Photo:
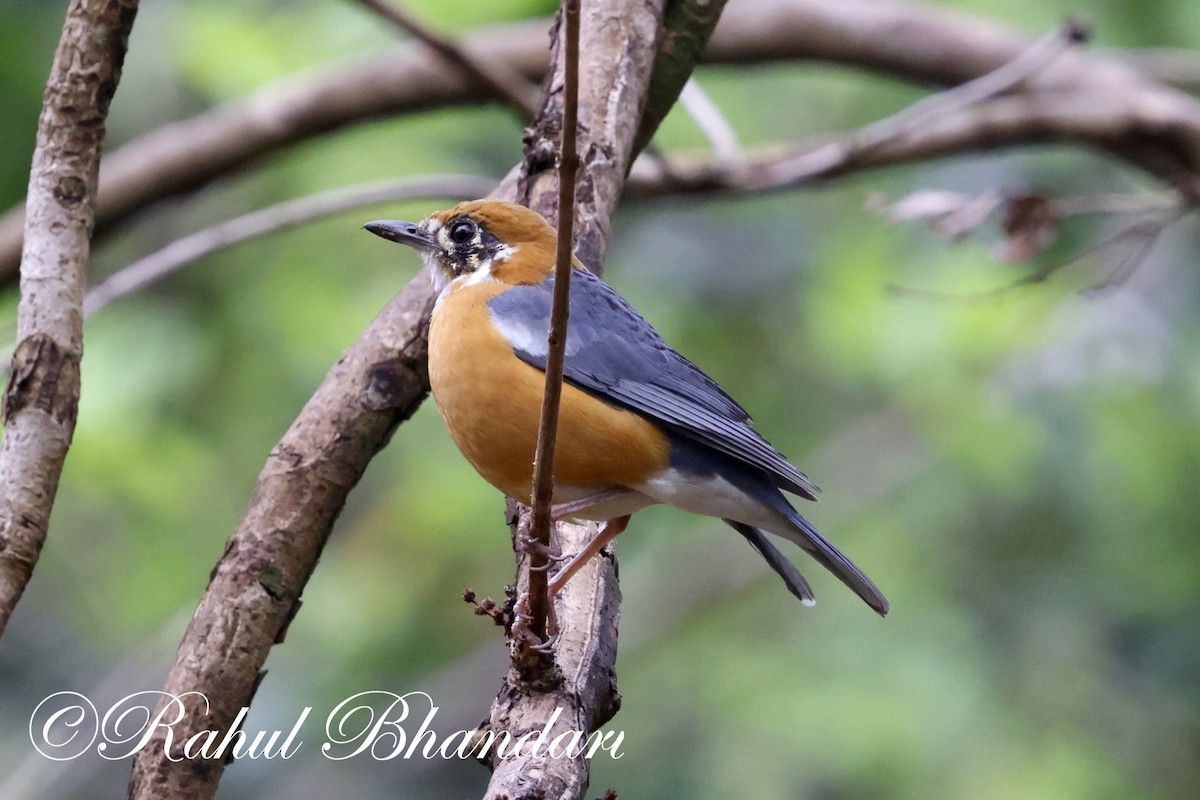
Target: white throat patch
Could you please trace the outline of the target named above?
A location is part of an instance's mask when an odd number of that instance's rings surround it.
[[[423,254],[424,259],[430,270],[432,282],[437,295],[433,311],[435,315],[440,307],[452,290],[496,280],[492,273],[493,262],[500,257],[486,259],[481,262],[478,268],[471,272],[454,277],[450,275],[433,254]]]

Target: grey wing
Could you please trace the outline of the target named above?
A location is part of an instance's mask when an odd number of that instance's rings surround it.
[[[700,369],[670,347],[644,318],[618,294],[590,272],[573,269],[564,379],[573,385],[607,401],[628,408],[660,422],[671,431],[771,474],[779,487],[813,500],[817,487],[749,425],[749,414]],[[488,302],[493,321],[523,361],[540,369],[545,369],[547,336],[554,276],[542,284],[515,287]]]

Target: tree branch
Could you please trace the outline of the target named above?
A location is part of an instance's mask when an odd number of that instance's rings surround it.
[[[77,420],[83,340],[81,305],[86,282],[100,152],[109,105],[117,87],[137,6],[136,0],[75,0],[69,7],[47,84],[30,176],[21,265],[17,344],[4,397],[4,431],[0,454],[0,630],[1,634],[31,575],[45,538],[61,472]]]
[[[709,44],[720,19],[727,0],[708,0],[708,2],[669,2],[666,7],[662,34],[647,96],[646,106],[634,144],[634,152],[640,152],[648,145],[662,121],[677,99]]]
[[[847,173],[970,151],[1038,141],[1055,131],[1060,138],[1102,139],[1106,128],[1120,129],[1119,110],[1089,98],[1034,107],[1027,98],[1014,97],[990,103],[983,102],[1035,76],[1083,35],[1072,21],[1034,43],[1013,60],[969,82],[923,99],[891,116],[822,144],[782,143],[758,148],[759,155],[742,160],[720,152],[714,160],[687,164],[669,158],[670,170],[664,172],[639,161],[629,178],[629,193],[640,198],[673,193],[761,193],[791,189],[814,181],[838,177]],[[183,238],[125,268],[88,293],[85,315],[199,258],[239,242],[355,206],[427,193],[425,183],[418,180],[349,188],[270,207]],[[468,186],[446,185],[439,193],[466,196],[486,195],[480,179],[462,177]],[[715,108],[705,113],[718,116],[708,127],[727,127]],[[727,142],[733,131],[720,135]]]
[[[530,87],[523,77],[503,61],[486,61],[478,58],[452,41],[433,32],[402,7],[379,0],[357,0],[360,4],[421,42],[438,54],[449,64],[460,71],[467,77],[485,87],[499,100],[513,109],[524,122],[532,119],[537,107],[530,99]]]
[[[83,306],[85,319],[116,301],[174,273],[202,258],[241,243],[299,226],[330,215],[367,205],[406,200],[447,197],[462,200],[487,195],[495,186],[495,181],[483,177],[446,175],[426,178],[409,178],[381,181],[333,190],[266,207],[183,237],[119,270],[88,291]]]
[[[442,59],[423,45],[403,44],[382,55],[337,64],[324,71],[287,78],[240,99],[143,135],[104,156],[95,224],[98,235],[157,200],[194,190],[292,144],[359,122],[450,105],[486,102],[491,96],[486,88],[445,67]],[[477,31],[466,39],[462,47],[488,63],[503,62],[528,79],[539,80],[547,65],[545,19]],[[14,278],[20,250],[23,211],[19,206],[0,216],[0,284]]]
[[[267,459],[246,512],[228,541],[180,646],[164,687],[166,693],[200,692],[208,698],[210,709],[192,703],[174,730],[173,761],[165,758],[161,733],[139,752],[133,767],[129,797],[138,800],[194,800],[213,796],[225,765],[221,759],[184,758],[181,743],[194,732],[207,729],[228,730],[240,709],[252,701],[269,648],[283,640],[288,624],[299,608],[300,596],[350,490],[399,423],[410,416],[428,394],[424,329],[433,298],[426,272],[420,273],[382,312],[338,361]]]
[[[581,8],[579,84],[580,179],[576,185],[574,250],[580,261],[600,271],[612,215],[636,150],[635,141],[657,54],[655,43],[663,41],[662,0],[620,0],[603,4],[590,2]],[[550,737],[569,731],[595,731],[616,713],[620,703],[614,678],[620,599],[614,558],[594,558],[559,591],[555,605],[558,632],[552,668],[539,670],[516,659],[477,735],[544,729],[555,718]],[[540,116],[527,132],[525,158],[517,188],[518,198],[553,220],[561,212],[560,187],[551,168],[563,118],[565,54],[563,36],[556,38],[554,69],[546,79]],[[588,787],[589,762],[583,757],[553,758],[545,752],[486,756],[493,773],[485,798],[581,798]],[[577,552],[597,535],[597,525],[556,524],[553,538],[561,552]],[[528,591],[531,558],[527,548],[518,548],[518,595]],[[528,512],[513,513],[514,541],[527,534],[530,522]]]
[[[720,109],[711,99],[697,80],[693,79],[687,82],[679,96],[679,106],[685,110],[708,143],[716,162],[732,165],[742,158],[742,146],[736,131]]]

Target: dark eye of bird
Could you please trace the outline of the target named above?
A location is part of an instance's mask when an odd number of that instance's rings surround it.
[[[475,238],[476,228],[473,222],[465,219],[461,219],[451,223],[448,233],[450,239],[453,243],[461,245],[470,242]]]

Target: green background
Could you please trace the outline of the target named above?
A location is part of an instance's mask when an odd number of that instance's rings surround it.
[[[881,621],[830,576],[789,548],[819,594],[816,609],[801,608],[751,550],[718,521],[660,508],[640,513],[620,542],[623,603],[618,667],[624,758],[595,761],[591,796],[615,787],[623,798],[1186,798],[1200,794],[1200,330],[1194,221],[1170,228],[1126,282],[1091,292],[1120,263],[1110,250],[1071,260],[1115,231],[1112,220],[1072,221],[1034,265],[1000,261],[996,225],[954,247],[915,224],[893,225],[863,209],[872,192],[894,198],[921,188],[1047,190],[1067,195],[1156,189],[1145,177],[1093,153],[1062,147],[989,154],[863,175],[815,190],[753,199],[626,203],[617,216],[606,276],[679,349],[709,372],[754,414],[759,428],[824,489],[820,505],[803,508],[886,592],[894,610]],[[133,692],[157,689],[225,540],[242,514],[266,455],[342,351],[417,268],[417,258],[358,230],[377,216],[418,218],[444,204],[424,203],[359,210],[225,252],[108,309],[87,324],[80,418],[43,559],[0,647],[0,796],[13,799],[122,797],[130,763],[91,757],[55,764],[34,752],[26,729],[34,705],[55,691],[81,691],[102,708]],[[514,570],[501,498],[459,457],[428,402],[373,463],[338,523],[285,644],[274,649],[247,727],[287,729],[306,705],[314,708],[295,758],[239,763],[225,773],[222,798],[479,796],[488,774],[474,762],[321,758],[322,720],[338,701],[363,690],[426,691],[438,705],[441,732],[473,727],[484,714],[505,667],[501,634],[459,599],[465,585],[498,598]],[[351,2],[144,3],[110,120],[110,147],[313,65],[389,47],[393,34]],[[163,203],[96,248],[93,280],[183,234],[271,202],[384,176],[467,172],[498,177],[520,158],[521,126],[502,108],[433,112],[359,126],[297,146],[190,198]],[[748,145],[863,125],[922,96],[916,87],[824,64],[700,70],[699,79]],[[42,91],[64,4],[0,0],[0,207],[22,198]],[[977,0],[954,5],[1037,34],[1080,11],[1096,23],[1096,47],[1200,47],[1200,17],[1192,0],[1109,0],[1084,4]],[[444,33],[551,12],[553,4],[523,0],[455,5],[429,0],[408,5]],[[664,150],[704,146],[693,122],[674,112],[656,140]],[[1069,260],[1054,280],[986,297],[980,294]],[[1,338],[14,336],[16,292],[0,296]]]

